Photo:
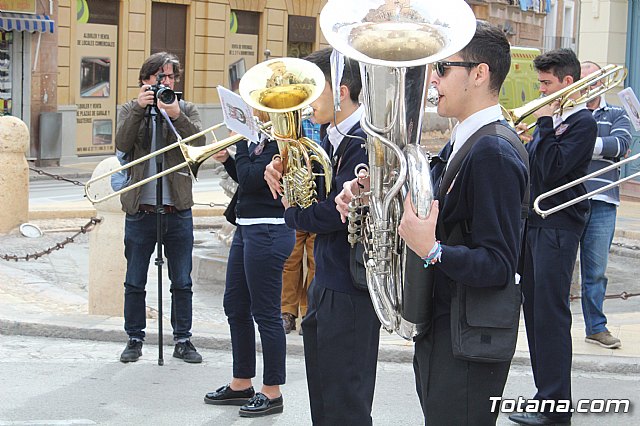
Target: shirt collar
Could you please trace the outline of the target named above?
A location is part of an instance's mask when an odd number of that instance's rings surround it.
[[[364,110],[363,106],[361,104],[354,112],[336,126],[330,125],[327,129],[327,135],[335,153],[347,132],[358,123],[359,123]]]
[[[600,96],[600,101],[597,107],[597,108],[594,109],[594,113],[599,110],[603,109],[607,110],[608,106],[605,99],[605,95],[604,94]]]
[[[476,112],[463,121],[457,124],[453,129],[451,139],[455,142],[453,146],[453,150],[449,159],[449,163],[452,157],[457,153],[467,140],[471,136],[478,130],[486,124],[504,119],[500,105],[496,104]]]
[[[559,116],[554,115],[553,118],[554,128],[556,127],[567,120],[570,116],[578,112],[587,108],[586,103],[582,103],[566,110]]]

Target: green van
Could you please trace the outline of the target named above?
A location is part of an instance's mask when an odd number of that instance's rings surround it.
[[[501,88],[499,99],[500,104],[506,109],[509,110],[519,107],[539,97],[540,95],[538,77],[533,65],[533,59],[542,53],[536,48],[511,46],[511,53],[512,60],[510,70]],[[531,120],[525,120],[527,123]]]

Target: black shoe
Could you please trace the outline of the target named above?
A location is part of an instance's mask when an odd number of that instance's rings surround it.
[[[282,315],[283,327],[285,331],[285,334],[289,334],[291,331],[296,329],[296,318],[293,314],[287,313],[282,313]]]
[[[130,362],[134,362],[138,360],[142,354],[142,350],[143,342],[139,340],[133,339],[129,339],[129,340],[125,349],[121,354],[120,359],[121,362],[126,363]]]
[[[237,391],[230,388],[230,384],[221,387],[212,392],[207,393],[204,398],[204,402],[208,404],[219,405],[229,405],[244,406],[255,394],[254,389],[252,386],[246,389]]]
[[[560,419],[556,420],[548,417],[541,413],[530,413],[526,412],[522,413],[513,414],[509,416],[509,420],[516,423],[526,425],[570,425],[571,423],[570,418],[566,419]]]
[[[279,398],[270,399],[262,393],[258,392],[244,405],[240,409],[238,414],[242,417],[259,417],[274,414],[283,413],[283,399],[282,394]]]
[[[187,341],[177,343],[174,350],[173,357],[181,359],[188,363],[202,363],[202,356],[198,353],[196,349],[188,339]]]

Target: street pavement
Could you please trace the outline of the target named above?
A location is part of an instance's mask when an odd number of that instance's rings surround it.
[[[116,342],[126,342],[122,318],[88,314],[88,235],[81,235],[62,249],[36,260],[13,262],[0,259],[0,334],[55,337]],[[584,342],[584,325],[579,301],[572,302],[574,371],[640,374],[640,296],[626,300],[614,299],[604,302],[611,332],[622,340],[622,349],[609,350]],[[73,233],[97,212],[88,201],[63,201],[39,202],[30,208],[30,221],[41,227],[45,232],[42,238],[26,238],[15,232],[0,236],[0,255],[32,253],[55,245]],[[222,306],[224,254],[220,254],[218,261],[223,267],[213,279],[194,279],[194,302],[193,343],[199,348],[228,350],[230,346],[229,332]],[[619,210],[614,252],[622,261],[617,263],[625,277],[623,284],[609,286],[629,293],[640,293],[640,281],[636,276],[640,259],[640,202],[624,200]],[[223,207],[209,207],[210,203],[218,205],[229,200],[220,188],[205,188],[195,192],[194,222],[196,243],[194,265],[198,263],[198,257],[217,249],[213,245],[225,219],[220,216]],[[158,339],[157,269],[151,265],[147,287],[149,312],[145,358],[150,361],[158,358],[158,349],[151,349]],[[412,360],[413,344],[382,330],[380,344],[380,360],[408,363]],[[86,181],[101,158],[90,158],[73,164],[44,168],[48,173],[64,176],[72,180]],[[514,365],[529,365],[529,359],[524,324],[522,320]],[[163,290],[163,338],[166,346],[172,343],[169,315],[169,288]],[[302,355],[302,337],[294,332],[287,336],[288,354]],[[31,172],[31,182],[49,178]],[[172,347],[163,348],[163,356],[171,357]],[[164,283],[168,286],[165,267]]]
[[[138,425],[201,425],[205,426],[242,425],[298,426],[311,424],[304,360],[301,356],[287,356],[286,384],[282,388],[285,408],[282,414],[255,419],[238,417],[238,407],[209,405],[203,402],[203,395],[228,382],[232,369],[231,353],[223,350],[200,349],[204,360],[201,364],[188,364],[176,358],[168,358],[164,366],[157,366],[153,355],[156,349],[145,344],[142,359],[134,364],[123,364],[118,361],[122,343],[60,338],[0,335],[0,426],[33,425],[101,425],[105,426]],[[602,413],[574,413],[572,424],[583,426],[625,426],[640,423],[640,412],[635,408],[640,400],[640,382],[625,374],[577,372],[572,377],[574,402],[584,399],[631,399],[629,411],[610,409]],[[400,425],[415,426],[424,424],[417,395],[413,385],[413,368],[410,363],[378,362],[372,415],[375,425]],[[527,366],[512,366],[503,394],[505,400],[529,397],[534,392],[531,369]],[[498,416],[497,426],[513,425],[506,416],[515,409],[506,409]],[[254,386],[260,386],[262,367],[259,361]]]

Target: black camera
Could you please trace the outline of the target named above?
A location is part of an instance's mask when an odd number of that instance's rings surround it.
[[[179,101],[182,97],[182,92],[175,92],[171,89],[161,83],[165,76],[165,74],[161,73],[157,75],[157,81],[155,85],[151,85],[149,90],[154,91],[154,105],[156,105],[158,100],[166,104],[172,104],[176,99],[176,97]]]
[[[154,92],[154,106],[158,100],[166,104],[170,104],[174,102],[176,98],[176,93],[168,87],[162,84],[157,83],[157,84],[150,86],[150,90]]]

